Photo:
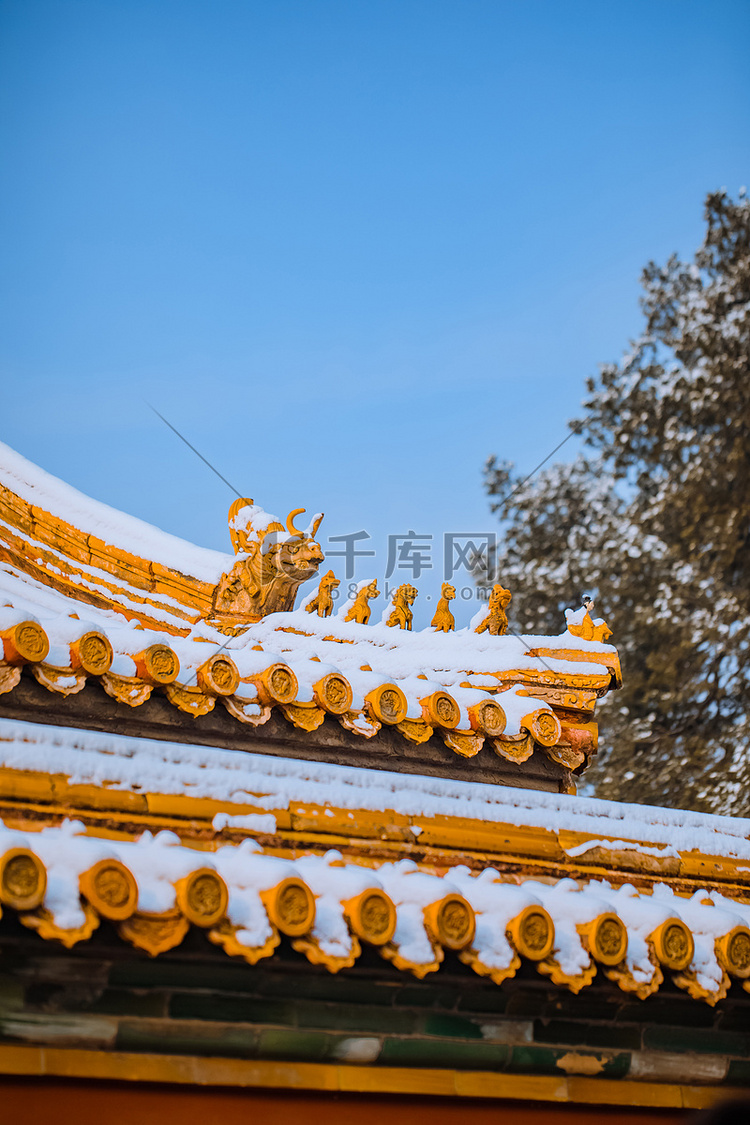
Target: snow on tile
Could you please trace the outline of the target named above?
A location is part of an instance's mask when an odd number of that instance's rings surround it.
[[[437,816],[461,817],[491,823],[584,833],[602,845],[609,837],[619,844],[632,842],[636,848],[663,845],[674,850],[750,860],[750,820],[471,782],[285,758],[262,754],[241,754],[230,750],[0,719],[0,766],[65,775],[71,783],[85,783],[138,792],[180,794],[252,806],[272,812],[297,803],[376,812],[392,811],[417,820]]]

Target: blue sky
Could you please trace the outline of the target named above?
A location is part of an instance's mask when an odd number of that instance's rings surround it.
[[[750,5],[732,0],[630,0],[622,4],[531,0],[4,0],[0,5],[0,130],[1,438],[38,464],[95,497],[198,543],[229,550],[225,513],[233,495],[146,407],[149,400],[241,490],[271,511],[326,510],[321,537],[367,529],[377,554],[356,576],[384,575],[388,534],[492,531],[481,483],[482,464],[492,452],[528,471],[563,437],[597,364],[617,358],[639,326],[638,276],[647,260],[692,253],[702,235],[702,197],[721,185],[733,192],[750,180]],[[440,579],[436,545],[433,571],[421,577],[417,622],[429,621]]]

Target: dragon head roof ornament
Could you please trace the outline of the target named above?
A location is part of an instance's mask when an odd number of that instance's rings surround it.
[[[269,613],[294,610],[297,587],[315,575],[325,555],[315,537],[323,517],[322,513],[316,514],[308,528],[302,530],[295,526],[295,519],[306,510],[302,508],[290,511],[284,524],[255,504],[251,498],[237,498],[230,507],[228,517],[231,540],[237,559],[231,571],[223,575],[214,593],[212,623],[223,631],[232,631],[235,627],[259,620]]]

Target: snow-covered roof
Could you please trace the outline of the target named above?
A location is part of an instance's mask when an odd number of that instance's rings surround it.
[[[686,901],[661,882],[647,895],[626,884],[615,890],[608,881],[509,882],[490,866],[475,874],[461,865],[438,877],[408,859],[373,867],[346,861],[338,850],[289,860],[265,852],[257,843],[225,844],[210,852],[183,846],[172,832],[146,833],[134,842],[87,837],[80,822],[67,821],[38,831],[17,831],[0,824],[0,899],[18,912],[22,924],[68,947],[89,938],[104,917],[114,922],[124,940],[155,955],[180,944],[191,924],[206,930],[210,941],[252,964],[273,954],[284,934],[308,959],[335,972],[355,964],[364,943],[372,945],[397,967],[421,978],[439,968],[447,948],[478,973],[499,984],[516,973],[525,959],[556,983],[578,992],[602,970],[625,991],[644,998],[656,991],[667,973],[692,995],[714,1004],[726,994],[732,979],[750,976],[750,906],[701,888]]]
[[[537,791],[484,783],[358,767],[275,757],[269,754],[241,754],[211,746],[197,746],[161,739],[141,738],[0,718],[0,770],[63,777],[67,784],[144,795],[144,810],[150,808],[150,794],[181,796],[216,807],[215,827],[247,828],[251,835],[275,830],[282,823],[288,826],[295,811],[317,809],[327,827],[334,828],[332,808],[346,813],[365,810],[387,818],[404,820],[415,840],[422,836],[428,821],[444,818],[477,822],[496,828],[499,838],[509,826],[537,829],[558,838],[563,853],[575,858],[602,847],[615,852],[630,850],[658,858],[676,858],[692,853],[744,862],[743,872],[750,872],[750,819]]]
[[[261,727],[275,707],[297,728],[311,732],[328,717],[359,737],[371,738],[383,724],[397,728],[406,740],[421,744],[437,733],[458,755],[471,758],[487,743],[498,755],[519,763],[538,749],[569,770],[581,767],[596,745],[590,722],[596,698],[618,683],[619,665],[614,647],[565,632],[555,638],[427,629],[418,632],[345,620],[347,606],[328,618],[304,611],[276,612],[228,631],[217,626],[211,611],[216,584],[233,569],[234,557],[197,548],[86,498],[0,445],[0,632],[4,659],[0,659],[0,693],[14,690],[25,666],[48,691],[66,696],[81,692],[89,681],[98,681],[115,701],[131,707],[141,706],[156,690],[187,715],[203,715],[220,703],[238,722]],[[580,723],[554,713],[560,704],[583,715]],[[240,508],[258,525],[260,508]]]
[[[334,972],[352,966],[367,942],[398,968],[421,977],[438,969],[449,949],[476,972],[502,984],[527,959],[554,982],[578,992],[602,971],[627,991],[646,998],[670,972],[677,985],[712,1004],[725,995],[733,977],[750,980],[750,908],[744,900],[750,861],[750,822],[485,784],[192,745],[183,726],[179,742],[56,726],[54,704],[39,723],[0,718],[0,776],[11,801],[0,824],[0,901],[40,935],[69,947],[90,937],[104,917],[115,923],[122,939],[154,955],[180,944],[191,925],[205,929],[211,942],[252,964],[272,954],[284,936],[306,957]],[[569,770],[579,768],[595,745],[594,700],[619,682],[617,650],[601,641],[608,628],[580,611],[569,615],[569,629],[555,638],[399,628],[346,620],[348,607],[327,616],[301,609],[217,620],[217,586],[228,589],[244,550],[264,554],[271,533],[286,548],[312,539],[288,517],[287,528],[247,500],[232,505],[236,558],[195,548],[77,494],[2,447],[0,492],[0,695],[12,693],[27,673],[56,696],[76,695],[94,680],[119,704],[138,708],[157,690],[187,716],[202,716],[220,703],[239,723],[261,728],[276,708],[293,726],[310,733],[328,718],[358,737],[371,738],[386,724],[417,744],[437,734],[458,754],[470,758],[486,747],[516,763],[538,750]]]
[[[554,982],[577,992],[601,972],[641,999],[656,991],[667,973],[693,996],[716,1004],[733,980],[750,978],[750,908],[744,888],[750,864],[750,821],[467,782],[322,763],[0,719],[0,775],[14,802],[0,831],[0,898],[28,926],[68,947],[91,936],[103,916],[115,922],[123,939],[155,955],[180,943],[191,924],[205,929],[212,943],[252,964],[272,954],[284,934],[313,962],[335,972],[353,964],[367,942],[397,967],[421,977],[438,969],[448,948],[478,973],[502,984],[526,959]],[[23,819],[27,801],[37,810],[32,820]],[[66,821],[65,810],[75,809],[82,820]],[[158,830],[166,821],[181,833]]]
[[[115,806],[118,793],[141,795],[143,812],[162,809],[164,796],[193,800],[216,811],[211,814],[216,829],[229,828],[253,837],[293,826],[295,814],[307,822],[316,816],[327,831],[335,831],[340,813],[344,831],[354,831],[358,811],[379,815],[378,825],[399,823],[415,841],[424,838],[431,821],[460,821],[466,833],[478,824],[486,825],[500,841],[511,827],[534,829],[536,842],[546,835],[557,840],[560,854],[581,859],[594,852],[635,853],[663,861],[674,872],[696,874],[696,867],[676,868],[674,861],[692,854],[743,862],[742,872],[750,872],[750,819],[588,798],[491,784],[304,760],[282,759],[270,754],[242,754],[218,748],[0,718],[0,770],[54,778],[57,795],[62,781],[80,791],[106,790]]]

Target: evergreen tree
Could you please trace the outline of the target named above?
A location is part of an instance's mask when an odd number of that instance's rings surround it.
[[[597,612],[607,619],[623,662],[624,688],[603,702],[600,718],[600,751],[586,778],[603,797],[750,816],[750,292],[750,202],[742,192],[736,201],[721,192],[707,196],[705,240],[691,263],[672,256],[663,268],[651,262],[642,274],[644,331],[619,364],[603,366],[597,378],[588,380],[584,417],[570,425],[585,438],[585,451],[571,464],[558,464],[523,483],[514,479],[513,466],[489,459],[485,482],[505,530],[493,564],[497,578],[512,590],[515,630],[560,633],[564,607],[578,607],[583,590],[597,596]]]

